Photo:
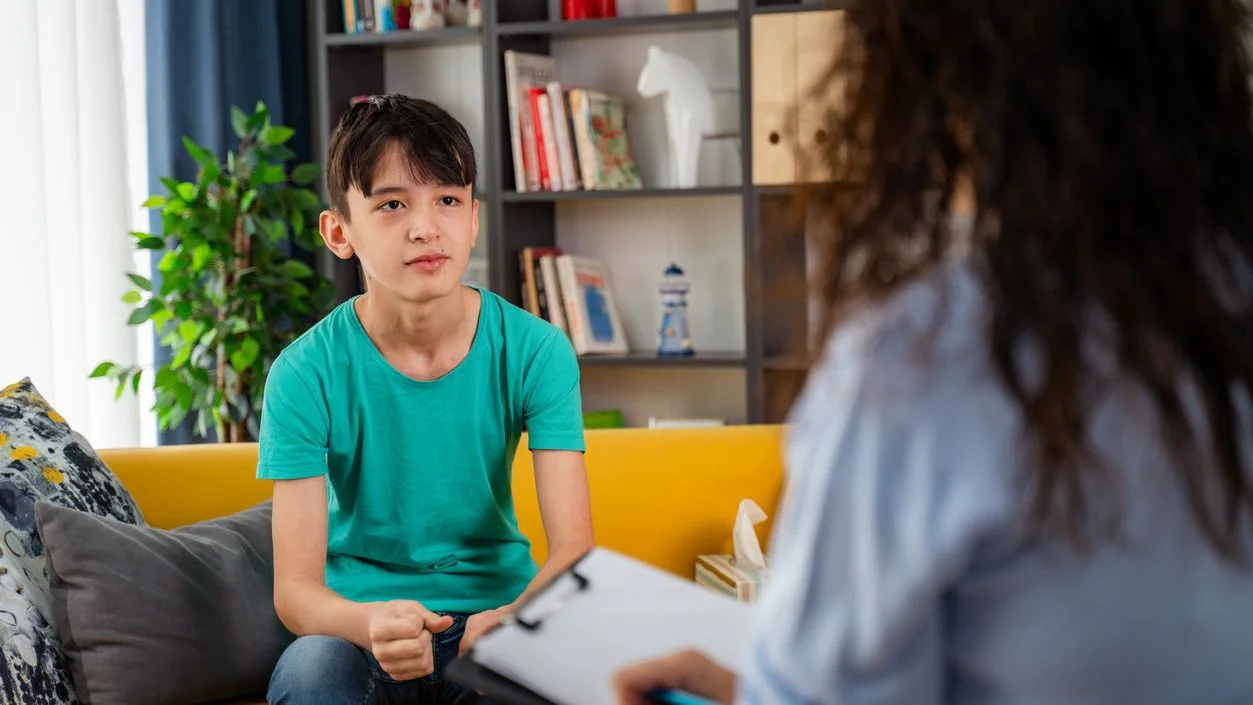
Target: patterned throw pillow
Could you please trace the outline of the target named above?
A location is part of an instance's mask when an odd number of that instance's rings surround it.
[[[74,431],[46,401],[27,378],[0,391],[0,692],[8,701],[41,705],[60,705],[78,702],[54,626],[44,548],[37,534],[35,506],[38,499],[134,524],[144,524],[138,507],[82,435]]]

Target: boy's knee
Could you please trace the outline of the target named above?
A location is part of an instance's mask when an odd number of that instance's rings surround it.
[[[334,637],[316,635],[300,637],[288,647],[278,661],[270,681],[267,700],[273,705],[343,702],[362,702],[368,693],[371,680],[368,660],[363,651],[351,643]]]

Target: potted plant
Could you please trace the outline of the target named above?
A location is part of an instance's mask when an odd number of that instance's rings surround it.
[[[259,102],[251,115],[233,107],[232,124],[240,142],[220,163],[215,155],[185,136],[183,146],[200,167],[195,182],[161,178],[167,192],[147,198],[143,206],[161,211],[161,235],[133,231],[137,249],[165,251],[157,266],[160,286],[135,273],[126,274],[136,287],[123,298],[135,307],[127,323],[134,326],[151,320],[163,345],[173,353],[169,363],[156,366],[152,379],[158,423],[162,430],[177,426],[194,412],[196,433],[205,438],[212,427],[219,442],[243,442],[257,439],[265,377],[279,352],[325,314],[334,294],[330,283],[292,255],[293,247],[313,251],[319,247],[318,218],[324,203],[309,187],[320,172],[315,164],[301,164],[287,171],[296,154],[284,144],[295,134],[291,128],[271,123],[265,105]],[[138,392],[144,369],[105,361],[90,374],[115,380],[119,398],[128,387]]]

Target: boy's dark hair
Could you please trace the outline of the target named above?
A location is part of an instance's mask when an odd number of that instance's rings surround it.
[[[327,195],[332,208],[347,220],[349,216],[346,194],[353,186],[368,196],[371,192],[373,171],[388,146],[394,142],[404,151],[413,177],[419,183],[445,185],[473,186],[476,179],[476,159],[472,143],[463,125],[446,111],[432,102],[400,94],[392,93],[373,96],[355,104],[343,115],[331,137],[328,150],[326,176]]]

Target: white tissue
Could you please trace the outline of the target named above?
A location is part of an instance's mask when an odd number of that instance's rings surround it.
[[[766,563],[754,526],[766,520],[766,513],[751,499],[744,499],[740,503],[734,528],[733,543],[736,563],[752,565],[764,570]]]

